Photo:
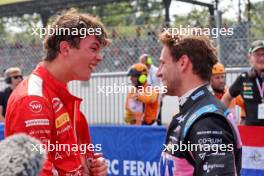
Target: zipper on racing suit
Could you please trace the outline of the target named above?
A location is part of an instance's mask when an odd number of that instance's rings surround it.
[[[76,141],[76,142],[79,147],[79,143],[77,135],[76,128],[77,115],[78,111],[80,108],[80,102],[79,102],[75,100],[74,103],[74,116],[73,120],[74,120],[73,124],[74,130],[74,134]],[[90,175],[89,172],[89,162],[87,161],[86,154],[83,154],[79,153],[80,158],[81,162],[81,163],[83,167],[84,172],[88,174],[89,175]]]

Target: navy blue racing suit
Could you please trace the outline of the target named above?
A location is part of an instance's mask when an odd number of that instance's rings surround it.
[[[167,131],[166,142],[164,145],[164,149],[161,156],[160,165],[160,175],[179,176],[231,176],[240,175],[241,163],[241,139],[238,130],[232,121],[233,116],[220,101],[215,98],[209,91],[205,85],[196,90],[190,95],[185,103],[180,108],[180,113],[174,116]]]

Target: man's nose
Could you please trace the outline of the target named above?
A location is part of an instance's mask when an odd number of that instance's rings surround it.
[[[162,76],[161,72],[161,68],[159,67],[156,73],[156,76],[160,78]]]
[[[103,58],[101,54],[98,54],[96,58],[97,61],[100,62],[104,59]]]

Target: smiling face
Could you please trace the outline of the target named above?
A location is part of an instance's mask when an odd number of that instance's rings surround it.
[[[51,23],[50,27],[58,29],[70,29],[65,32],[59,34],[55,33],[46,35],[44,41],[44,46],[46,51],[46,55],[44,59],[44,65],[48,70],[51,73],[61,82],[68,82],[72,80],[88,80],[96,66],[102,59],[100,55],[101,48],[111,43],[109,39],[105,28],[101,22],[96,18],[87,14],[77,12],[75,9],[70,9],[72,10],[67,11],[61,15],[58,15]],[[72,30],[77,29],[79,30]]]
[[[68,56],[67,57],[67,62],[66,60],[70,73],[71,71],[71,80],[89,80],[91,76],[91,74],[95,69],[98,63],[102,61],[102,58],[100,53],[101,51],[101,46],[99,42],[96,38],[95,36],[89,36],[81,40],[80,43],[79,48],[72,48],[74,47],[69,48]]]
[[[249,61],[252,66],[259,72],[262,71],[263,73],[264,67],[264,48],[259,48],[261,49],[257,49],[256,51],[249,55]]]
[[[178,95],[178,90],[181,84],[181,74],[179,70],[179,62],[177,61],[173,61],[173,59],[167,46],[164,46],[162,50],[160,60],[160,65],[157,72],[157,76],[160,77],[165,87],[166,85],[167,87],[167,95],[176,96]]]

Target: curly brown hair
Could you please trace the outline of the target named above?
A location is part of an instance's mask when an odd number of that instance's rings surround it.
[[[111,42],[108,38],[108,36],[105,28],[101,22],[98,19],[87,14],[82,13],[78,13],[75,9],[70,9],[62,14],[54,17],[55,18],[52,23],[47,29],[51,29],[64,30],[68,29],[70,32],[62,34],[59,34],[55,33],[50,35],[50,34],[46,35],[44,41],[44,47],[46,51],[46,55],[45,60],[50,61],[54,60],[57,56],[59,52],[59,48],[61,40],[62,41],[67,41],[70,45],[70,46],[75,48],[79,48],[80,41],[83,37],[84,34],[81,35],[80,33],[76,34],[73,35],[73,29],[79,30],[83,29],[87,29],[85,31],[85,36],[88,35],[91,30],[97,31],[97,29],[100,29],[99,33],[101,34],[99,35],[95,35],[97,39],[103,47],[110,43]]]
[[[173,35],[167,31],[164,31],[164,32],[160,34],[160,40],[163,44],[169,48],[170,52],[171,55],[174,61],[178,61],[179,58],[183,55],[187,55],[189,58],[193,66],[193,73],[198,75],[202,80],[209,81],[211,77],[213,65],[217,63],[218,59],[217,60],[216,49],[207,36],[195,35]]]

